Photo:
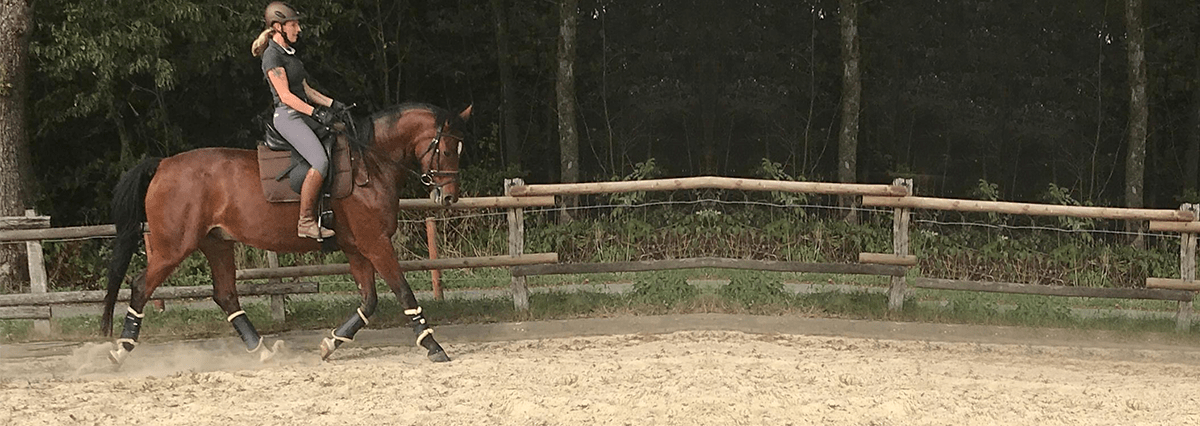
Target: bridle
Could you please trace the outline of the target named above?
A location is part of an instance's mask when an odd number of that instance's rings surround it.
[[[458,170],[451,171],[441,170],[441,165],[442,159],[446,154],[441,150],[440,145],[445,125],[438,127],[437,132],[426,150],[417,158],[418,162],[428,155],[432,155],[430,163],[430,169],[424,173],[418,175],[420,180],[423,185],[437,189],[450,184],[458,182]],[[446,136],[458,140],[458,153],[461,154],[462,148],[462,139],[448,134]],[[435,183],[434,177],[450,177],[451,179],[443,183]]]

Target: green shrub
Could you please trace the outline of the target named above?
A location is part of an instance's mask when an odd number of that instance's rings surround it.
[[[630,298],[631,302],[660,306],[671,307],[683,302],[691,301],[700,293],[697,288],[687,283],[684,277],[675,275],[667,276],[654,275],[635,281]]]
[[[771,277],[752,278],[739,276],[731,279],[729,283],[721,287],[717,292],[723,299],[740,304],[748,308],[772,304],[787,304],[791,299],[778,279]]]

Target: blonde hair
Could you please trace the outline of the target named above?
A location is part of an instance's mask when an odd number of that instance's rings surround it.
[[[252,44],[251,52],[254,57],[258,57],[261,56],[268,46],[269,41],[276,31],[274,28],[267,28],[259,34]]]

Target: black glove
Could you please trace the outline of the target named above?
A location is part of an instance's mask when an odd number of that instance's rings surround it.
[[[331,108],[336,111],[340,112],[345,111],[349,109],[349,106],[341,102],[336,100],[332,100],[331,104]]]
[[[320,123],[326,126],[330,126],[336,122],[336,116],[331,108],[319,105],[315,106],[311,116]]]

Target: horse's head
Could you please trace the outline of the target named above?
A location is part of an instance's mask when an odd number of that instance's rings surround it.
[[[463,148],[463,125],[470,116],[472,107],[468,107],[457,115],[431,106],[418,106],[403,108],[399,118],[389,126],[377,127],[376,140],[380,141],[380,133],[393,137],[384,136],[382,140],[391,140],[384,143],[384,150],[389,151],[393,160],[401,160],[410,156],[416,160],[420,182],[429,188],[431,200],[448,206],[457,201],[459,192],[458,178],[459,161]]]

